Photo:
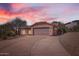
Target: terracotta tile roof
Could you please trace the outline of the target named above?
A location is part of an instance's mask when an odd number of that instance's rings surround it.
[[[32,25],[32,26],[40,24],[40,25],[44,24],[48,24],[48,25],[52,26],[52,24],[50,24],[47,22],[38,22]]]
[[[33,25],[24,27],[19,27],[22,29],[27,29],[28,27],[28,29],[36,25],[48,24],[48,25],[56,27],[56,25],[55,24],[51,24],[47,22],[38,22],[34,24]]]

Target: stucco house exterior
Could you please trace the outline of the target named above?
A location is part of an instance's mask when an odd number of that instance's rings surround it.
[[[77,25],[77,22],[70,22],[65,25],[65,26],[69,28],[69,29],[72,28]]]
[[[21,36],[22,35],[51,35],[49,36],[56,34],[57,32],[57,28],[55,26],[55,29],[53,24],[50,24],[46,22],[38,22],[32,25],[27,27],[23,27],[19,28]]]
[[[65,25],[69,30],[70,31],[74,31],[75,27],[78,26],[79,22],[79,20],[77,20],[70,22],[65,24]]]

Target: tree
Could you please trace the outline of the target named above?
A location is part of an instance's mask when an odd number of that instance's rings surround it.
[[[57,28],[57,32],[56,30],[57,34],[58,35],[65,33],[67,29],[64,24],[64,23],[56,21],[52,22],[53,26],[55,27],[53,28]]]
[[[27,25],[26,21],[21,20],[21,19],[17,17],[10,23],[14,25],[14,27],[23,27],[27,26]]]
[[[6,39],[11,36],[14,36],[15,35],[15,31],[10,24],[6,23],[7,24],[0,25],[0,38],[5,39]]]
[[[5,39],[8,37],[13,36],[17,35],[16,34],[16,30],[17,32],[16,28],[19,27],[17,28],[26,26],[26,21],[23,21],[19,18],[17,18],[12,21],[2,25],[0,25],[0,38]]]
[[[20,34],[20,33],[19,30],[20,32],[19,28],[24,27],[28,26],[27,25],[27,22],[22,20],[23,19],[21,19],[17,17],[11,22],[10,23],[14,26],[12,27],[16,30],[16,34]]]

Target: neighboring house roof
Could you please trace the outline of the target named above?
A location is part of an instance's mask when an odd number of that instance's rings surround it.
[[[79,22],[79,20],[74,20],[74,21],[66,23],[65,25],[73,23],[77,22],[75,23]]]
[[[64,25],[70,24],[72,23],[70,22],[69,22]]]
[[[76,21],[71,21],[74,22],[79,22],[79,20],[74,20]]]
[[[73,28],[74,26],[78,26],[77,25],[79,21],[79,20],[76,20],[65,24],[65,26],[69,28]]]

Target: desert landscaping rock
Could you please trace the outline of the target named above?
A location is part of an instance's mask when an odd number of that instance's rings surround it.
[[[67,33],[59,37],[61,38],[59,40],[60,42],[63,46],[69,53],[70,54],[74,56],[75,54],[75,56],[79,56],[79,32],[69,32],[71,33]]]

